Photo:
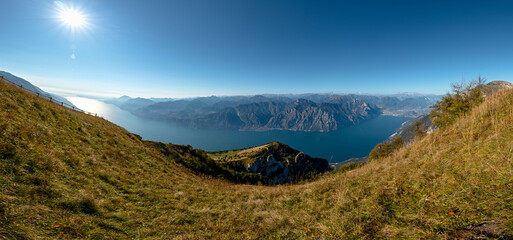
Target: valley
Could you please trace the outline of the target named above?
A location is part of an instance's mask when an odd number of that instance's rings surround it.
[[[399,94],[383,96],[359,95],[350,94],[346,95],[328,94],[301,94],[299,95],[266,95],[217,97],[215,96],[157,102],[150,99],[123,97],[106,101],[130,112],[137,116],[148,119],[168,122],[198,129],[226,129],[250,131],[287,130],[295,131],[322,132],[334,131],[350,126],[354,126],[383,115],[402,117],[416,117],[429,112],[429,107],[441,98],[436,95],[406,94]]]
[[[207,153],[187,146],[173,145],[143,141],[136,135],[103,119],[68,109],[29,94],[13,86],[0,82],[0,154],[1,158],[0,167],[0,236],[11,238],[181,238],[187,239],[240,237],[252,239],[267,238],[474,238],[484,234],[491,238],[510,238],[512,233],[511,178],[512,120],[513,90],[501,91],[490,96],[481,104],[449,126],[438,130],[396,151],[390,156],[362,165],[322,175],[316,181],[274,187],[234,184],[229,178],[248,178],[214,166],[219,166]],[[238,159],[243,151],[210,154],[215,158]],[[207,172],[217,168],[219,176],[215,177]],[[478,226],[488,226],[493,230],[482,232]]]
[[[205,129],[189,127],[174,123],[163,121],[146,119],[132,114],[111,104],[107,104],[98,100],[82,98],[69,98],[71,102],[84,110],[97,113],[108,120],[123,127],[128,130],[141,136],[145,139],[167,143],[188,145],[208,151],[216,151],[247,148],[261,145],[275,141],[285,143],[310,155],[327,159],[331,163],[344,161],[351,158],[366,156],[376,144],[385,140],[404,122],[410,119],[406,117],[386,116],[382,115],[355,125],[332,131],[327,132],[309,131],[311,132],[280,130],[258,131],[243,131],[231,129]]]

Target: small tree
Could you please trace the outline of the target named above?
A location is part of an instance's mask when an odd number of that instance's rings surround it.
[[[400,136],[396,137],[391,143],[391,148],[392,152],[390,153],[392,153],[403,146],[403,144],[402,137]]]
[[[459,83],[452,83],[452,93],[449,93],[433,106],[430,115],[434,125],[438,127],[442,127],[452,124],[457,118],[470,111],[475,106],[484,101],[484,97],[479,87],[486,83],[486,79],[479,76],[477,80],[468,81],[463,81]]]

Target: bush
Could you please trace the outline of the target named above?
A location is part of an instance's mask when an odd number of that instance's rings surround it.
[[[416,137],[422,138],[426,136],[427,134],[427,133],[422,127],[422,122],[419,120],[415,122],[412,128],[415,136]]]
[[[203,174],[219,178],[238,183],[243,183],[256,184],[263,181],[263,177],[258,174],[252,173],[243,172],[237,171],[226,166],[210,158],[206,152],[202,150],[193,149],[190,145],[185,146],[181,145],[166,144],[147,141],[145,141],[146,145],[155,147],[165,155],[173,160],[198,174]]]
[[[432,106],[432,111],[430,112],[430,116],[434,125],[438,127],[444,127],[450,125],[458,118],[471,110],[475,106],[484,101],[484,97],[479,87],[485,84],[486,79],[479,76],[477,80],[473,80],[469,82],[462,81],[461,83],[452,84],[452,93],[449,93],[438,102]]]
[[[386,157],[390,155],[398,149],[402,147],[403,146],[403,142],[401,136],[397,137],[391,141],[386,141],[382,143],[376,145],[372,151],[370,152],[368,161],[370,162],[370,161]]]

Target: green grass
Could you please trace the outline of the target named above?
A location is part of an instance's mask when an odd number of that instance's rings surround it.
[[[465,226],[489,220],[497,220],[507,236],[513,234],[513,127],[513,89],[487,97],[484,103],[460,118],[455,123],[401,149],[391,155],[356,168],[327,174],[316,181],[303,184],[271,187],[237,184],[209,176],[196,174],[194,170],[183,167],[184,156],[197,157],[206,153],[190,149],[186,151],[175,145],[166,145],[177,154],[165,155],[161,146],[142,141],[135,135],[105,120],[60,107],[0,82],[0,238],[13,239],[370,239],[378,238],[413,239],[469,238],[469,234],[461,229]]]
[[[271,154],[273,155],[280,161],[287,159],[294,159],[299,152],[298,150],[293,149],[289,146],[285,144],[276,141],[262,145],[243,149],[229,150],[224,151],[208,152],[208,156],[217,161],[223,163],[240,162],[245,165],[249,163],[252,163],[261,158],[266,157]]]
[[[215,160],[220,160],[231,159],[237,155],[241,150],[229,150],[225,151],[220,151],[212,152],[208,152],[208,156]]]

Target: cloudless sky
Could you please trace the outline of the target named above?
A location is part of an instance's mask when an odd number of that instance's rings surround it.
[[[334,92],[339,93],[387,93],[406,92],[443,93],[447,91],[451,82],[474,78],[480,74],[491,80],[513,81],[513,1],[486,0],[482,1],[360,0],[351,1],[253,0],[147,0],[90,0],[57,2],[44,0],[0,0],[0,69],[20,76],[45,89],[75,91],[114,96],[126,95],[150,97],[173,97],[270,93]],[[86,27],[73,31],[58,18],[57,5],[73,7],[83,13],[88,23]]]

